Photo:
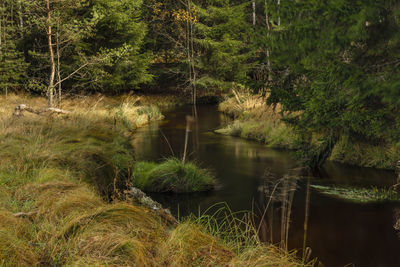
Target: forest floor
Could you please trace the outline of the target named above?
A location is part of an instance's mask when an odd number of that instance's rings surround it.
[[[71,112],[63,115],[45,113],[38,115],[26,112],[18,117],[12,115],[16,105],[25,104],[37,109],[46,107],[46,99],[12,95],[7,98],[0,96],[0,266],[232,266],[305,266],[291,253],[287,253],[274,246],[260,243],[250,223],[244,229],[233,222],[229,228],[213,227],[212,219],[191,218],[177,223],[168,219],[160,213],[130,201],[124,190],[132,186],[130,177],[135,163],[129,139],[133,129],[154,120],[163,119],[158,107],[148,104],[168,102],[149,98],[130,96],[118,98],[109,98],[101,96],[76,98],[63,101],[61,108]]]
[[[266,105],[266,100],[261,96],[248,93],[242,93],[236,92],[233,96],[226,98],[219,106],[219,110],[224,113],[233,118],[232,122],[220,129],[216,133],[240,137],[265,143],[268,147],[290,149],[295,150],[299,148],[300,140],[298,135],[292,127],[281,120],[282,116],[280,106],[271,107]],[[343,135],[335,146],[329,160],[362,167],[369,167],[381,169],[395,169],[396,165],[400,160],[400,146],[393,144],[372,144],[365,142]],[[318,137],[314,135],[315,142],[318,142]]]

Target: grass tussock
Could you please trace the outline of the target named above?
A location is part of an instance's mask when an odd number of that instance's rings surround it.
[[[128,136],[131,130],[114,115],[113,109],[121,109],[114,99],[89,99],[85,98],[65,101],[63,108],[71,110],[71,114],[61,116],[57,115],[36,116],[31,113],[17,119],[11,116],[14,105],[25,103],[34,107],[45,105],[45,100],[41,98],[29,98],[10,96],[8,100],[0,97],[0,266],[205,266],[269,266],[269,262],[262,262],[247,250],[252,248],[265,254],[258,256],[268,259],[270,263],[287,262],[287,266],[296,261],[294,256],[259,243],[237,242],[235,238],[225,238],[223,234],[215,232],[216,226],[210,227],[201,220],[188,220],[176,226],[166,222],[158,212],[117,199],[118,187],[130,186],[134,162]],[[126,117],[130,107],[121,107]],[[185,170],[192,174],[201,171]],[[104,201],[104,196],[113,202]]]
[[[170,158],[161,163],[147,162],[139,162],[135,163],[134,168],[133,185],[147,192],[164,192],[185,193],[205,191],[213,189],[216,183],[215,178],[208,170],[200,168],[194,162],[188,162],[183,164],[181,160],[174,158]]]
[[[219,110],[235,119],[232,122],[223,128],[216,131],[217,133],[227,135],[235,136],[264,143],[269,147],[280,148],[295,149],[299,142],[299,138],[292,128],[281,120],[280,110],[280,106],[273,107],[266,104],[266,99],[260,95],[254,95],[248,92],[241,92],[233,91],[234,93],[232,97],[228,98],[219,105]]]

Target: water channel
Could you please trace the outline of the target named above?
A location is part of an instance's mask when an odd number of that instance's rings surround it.
[[[291,199],[289,218],[290,225],[287,236],[288,249],[302,249],[304,237],[304,225],[306,214],[308,218],[306,244],[312,250],[311,259],[316,257],[327,267],[346,266],[374,267],[385,266],[400,266],[400,239],[394,227],[396,210],[400,209],[400,203],[387,203],[359,204],[324,195],[313,189],[308,190],[310,199],[307,210],[307,183],[354,186],[388,186],[395,183],[396,178],[394,172],[354,167],[328,162],[321,171],[311,174],[305,179],[299,179],[293,184],[289,182],[291,188],[297,190],[285,191]],[[175,216],[185,216],[191,213],[197,214],[203,212],[216,203],[227,203],[233,211],[252,211],[261,215],[269,200],[265,188],[271,188],[269,179],[279,179],[283,177],[304,176],[303,172],[297,171],[298,165],[289,152],[266,148],[264,145],[238,138],[214,134],[213,131],[225,123],[228,119],[217,111],[216,106],[198,106],[197,111],[197,121],[190,136],[190,158],[213,171],[220,185],[218,189],[212,192],[180,195],[166,194],[152,194],[153,198],[171,210]],[[164,121],[153,123],[137,130],[132,140],[137,159],[159,161],[172,155],[181,156],[183,152],[186,122],[185,117],[193,113],[192,107],[182,107],[173,111],[165,113],[166,117]],[[274,232],[261,231],[261,238],[266,241],[280,242],[282,230],[282,207],[278,205],[266,214],[264,224],[269,226]],[[292,196],[289,192],[295,192]]]

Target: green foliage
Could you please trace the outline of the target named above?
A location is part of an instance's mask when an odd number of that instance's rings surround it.
[[[342,136],[334,148],[331,155],[329,159],[335,161],[359,166],[368,167],[378,168],[383,169],[395,169],[397,163],[400,159],[400,147],[395,144],[380,145],[372,144],[365,142],[360,142],[354,138],[353,139],[348,136]]]
[[[102,66],[99,64],[92,67],[90,71],[101,77],[97,84],[91,86],[116,93],[137,88],[141,84],[151,81],[152,77],[147,71],[151,59],[151,53],[142,51],[142,47],[146,33],[146,25],[140,20],[141,14],[142,0],[107,1],[103,0],[93,0],[87,13],[91,15],[87,17],[92,20],[96,17],[100,17],[93,29],[93,34],[85,40],[81,46],[84,52],[88,55],[104,57]]]
[[[183,164],[181,160],[175,158],[171,158],[161,163],[147,162],[137,162],[134,166],[133,182],[134,186],[139,188],[147,192],[166,192],[183,193],[198,192],[210,190],[215,186],[215,178],[208,170],[200,168],[193,163],[190,162]]]
[[[217,89],[226,91],[232,87],[232,83],[245,84],[249,79],[248,75],[251,69],[252,65],[249,60],[253,52],[249,47],[251,28],[246,21],[247,16],[246,11],[247,3],[240,4],[236,4],[231,1],[212,1],[210,2],[197,4],[196,7],[199,11],[199,22],[195,24],[195,41],[198,47],[198,54],[196,63],[199,73],[199,79],[196,84],[201,88],[212,89]]]
[[[399,4],[392,1],[331,1],[327,2],[321,1],[282,2],[278,14],[273,11],[278,8],[271,0],[271,20],[276,21],[277,15],[281,17],[282,25],[270,31],[272,49],[271,58],[274,64],[274,82],[268,103],[282,103],[284,111],[289,111],[286,119],[303,131],[321,134],[332,140],[338,140],[342,134],[347,134],[360,140],[378,144],[394,142],[399,139],[400,132],[398,115],[400,110],[397,89],[399,72],[398,65],[400,39],[399,38],[400,24],[397,18]],[[308,143],[311,138],[305,138]]]
[[[14,1],[4,0],[0,6],[0,33],[1,37],[0,48],[0,92],[7,92],[14,91],[21,88],[26,78],[25,76],[28,65],[24,60],[22,52],[17,47],[21,41],[21,37],[18,24],[15,24],[19,12],[10,12],[10,10],[18,8]]]

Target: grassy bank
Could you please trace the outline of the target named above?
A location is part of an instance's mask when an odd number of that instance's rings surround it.
[[[72,111],[69,115],[42,115],[28,114],[18,118],[11,115],[15,105],[25,103],[37,108],[45,104],[44,99],[13,96],[7,99],[0,98],[0,266],[229,266],[302,266],[295,257],[272,246],[262,245],[252,236],[239,242],[222,231],[217,231],[196,219],[188,220],[177,225],[173,224],[155,211],[124,201],[124,194],[119,190],[130,186],[134,161],[128,139],[132,125],[137,126],[153,117],[146,113],[147,119],[137,122],[135,118],[126,115],[132,106],[139,108],[127,100],[121,105],[112,99],[91,99],[69,100],[64,102],[63,108]]]
[[[234,119],[231,123],[221,129],[216,130],[217,133],[227,135],[235,136],[264,143],[269,147],[278,148],[294,149],[297,147],[298,137],[292,128],[281,120],[280,107],[267,107],[265,98],[258,95],[253,95],[247,92],[241,93],[235,91],[235,95],[227,99],[219,105],[219,111],[223,112]]]
[[[235,94],[227,99],[219,105],[219,110],[233,118],[233,121],[223,128],[216,131],[216,133],[240,137],[265,143],[268,147],[290,149],[298,149],[300,143],[299,137],[295,132],[292,127],[281,121],[280,107],[270,107],[266,105],[266,101],[263,97],[244,92],[244,93],[235,92]],[[378,168],[381,169],[395,169],[397,161],[400,161],[400,144],[391,144],[377,145],[371,144],[346,136],[342,136],[338,143],[334,147],[329,160],[357,166]],[[315,136],[315,140],[319,139]]]

